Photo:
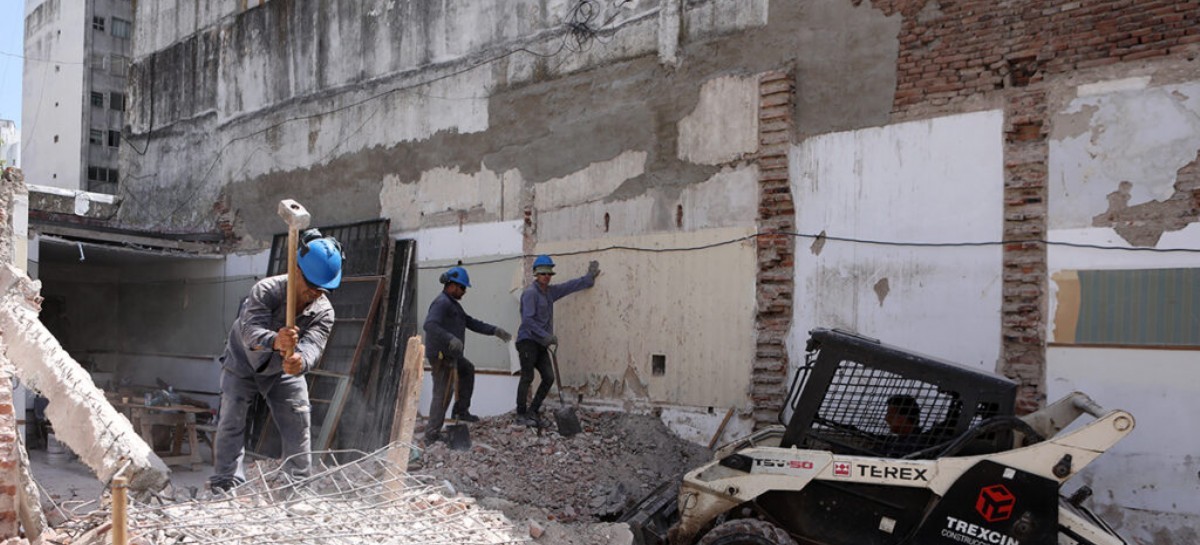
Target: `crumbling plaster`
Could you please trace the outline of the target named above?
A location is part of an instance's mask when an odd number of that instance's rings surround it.
[[[1176,192],[1175,184],[1180,169],[1195,161],[1200,150],[1200,82],[1149,87],[1149,78],[1124,80],[1126,85],[1080,87],[1080,94],[1054,117],[1049,147],[1049,226],[1051,230],[1105,227],[1097,217],[1111,210],[1110,198],[1118,198],[1117,209],[1170,199]],[[1139,245],[1154,245],[1158,236],[1134,239],[1135,235],[1122,235]]]
[[[765,1],[707,0],[683,5],[678,66],[661,66],[657,57],[658,2],[635,2],[613,19],[603,47],[592,41],[585,52],[567,48],[546,59],[518,51],[492,63],[489,57],[521,47],[542,52],[556,50],[566,2],[450,3],[454,10],[413,12],[409,2],[323,12],[306,31],[301,16],[286,12],[307,7],[273,1],[245,13],[210,18],[211,24],[180,22],[179,34],[198,26],[192,35],[169,41],[161,37],[138,47],[139,72],[148,67],[155,47],[175,48],[194,40],[195,59],[174,68],[160,67],[152,86],[148,73],[134,84],[133,146],[151,146],[147,157],[129,157],[127,193],[143,194],[169,182],[173,190],[152,200],[133,199],[122,208],[122,221],[163,230],[211,230],[212,204],[223,198],[235,216],[234,229],[244,246],[261,246],[280,226],[260,210],[286,195],[311,195],[322,206],[310,205],[319,223],[331,223],[383,216],[406,228],[413,226],[412,207],[396,204],[417,199],[392,186],[421,183],[434,168],[469,176],[484,169],[520,178],[523,191],[630,152],[645,154],[644,174],[627,180],[606,197],[609,201],[651,198],[659,201],[648,207],[672,221],[683,188],[709,180],[719,169],[679,159],[697,133],[689,128],[682,149],[677,124],[695,111],[705,83],[717,78],[748,81],[744,75],[792,65],[808,83],[799,87],[805,98],[799,123],[804,132],[885,122],[891,105],[899,16],[886,17],[867,5],[831,0],[773,5],[768,19]],[[168,114],[188,94],[173,90],[190,70],[210,72],[201,79],[215,81],[213,109],[173,119]],[[466,222],[511,219],[507,187],[502,215],[488,202],[466,210]],[[731,139],[725,148],[693,156],[707,162],[745,152],[747,141]],[[376,43],[399,44],[389,58],[355,49]],[[320,65],[359,65],[357,71],[314,73]],[[429,42],[426,32],[438,33],[428,51],[408,52],[410,45]],[[139,7],[139,20],[149,20],[168,9]],[[257,82],[269,65],[274,70],[269,91]],[[447,216],[433,215],[427,225],[448,225]],[[285,48],[283,39],[316,43]],[[326,57],[354,62],[319,62]],[[674,222],[655,221],[655,230]]]

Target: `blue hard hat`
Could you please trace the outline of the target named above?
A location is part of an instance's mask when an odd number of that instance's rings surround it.
[[[535,258],[532,268],[534,274],[545,274],[554,275],[553,267],[555,266],[554,262],[548,255],[542,254]]]
[[[325,290],[333,290],[340,286],[342,275],[342,264],[344,257],[340,244],[333,237],[326,237],[312,240],[298,249],[298,267],[309,284]]]
[[[468,288],[471,287],[468,274],[465,268],[457,266],[448,270],[442,274],[439,280],[443,284],[452,283],[450,282],[456,283]]]

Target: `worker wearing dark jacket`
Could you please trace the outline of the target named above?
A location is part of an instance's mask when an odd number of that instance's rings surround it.
[[[314,367],[320,360],[335,320],[334,310],[326,294],[340,285],[343,255],[339,243],[333,238],[320,238],[319,231],[306,232],[305,242],[298,252],[298,266],[302,280],[297,287],[297,314],[294,328],[286,327],[287,275],[268,277],[256,283],[242,304],[230,331],[224,354],[222,358],[221,401],[214,458],[214,474],[210,479],[210,487],[215,490],[226,490],[245,481],[242,465],[245,432],[250,405],[259,394],[264,397],[280,436],[284,470],[294,478],[305,478],[310,472],[310,406],[306,381],[303,375]],[[282,352],[293,350],[289,358],[283,359]]]
[[[463,354],[466,329],[485,335],[493,335],[505,342],[511,341],[511,335],[503,329],[476,319],[468,315],[459,302],[470,286],[467,271],[461,267],[453,267],[441,275],[440,281],[443,285],[443,290],[430,305],[424,324],[426,352],[433,374],[433,384],[429,418],[425,430],[426,444],[438,441],[449,402],[451,372],[457,370],[458,387],[453,414],[456,419],[468,422],[477,422],[479,418],[469,412],[474,383],[474,366]]]
[[[587,273],[581,277],[557,284],[550,284],[555,264],[548,255],[540,255],[534,260],[533,269],[535,280],[522,293],[520,304],[521,320],[516,343],[521,366],[521,374],[517,390],[516,409],[518,423],[533,426],[542,424],[538,415],[541,405],[555,380],[552,364],[547,347],[558,344],[554,332],[554,319],[553,305],[555,301],[575,292],[592,287],[600,271],[598,261],[590,261]],[[527,410],[527,401],[535,370],[540,375],[541,381]]]

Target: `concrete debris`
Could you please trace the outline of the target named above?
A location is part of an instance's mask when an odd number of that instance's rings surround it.
[[[473,445],[468,451],[454,451],[441,442],[429,446],[418,461],[410,465],[410,471],[448,480],[463,493],[478,498],[499,498],[515,506],[503,509],[511,518],[589,523],[612,521],[664,481],[680,478],[683,473],[708,461],[712,453],[704,447],[678,438],[656,416],[578,410],[584,432],[567,439],[555,433],[552,417],[542,431],[516,424],[512,413],[485,419],[469,426]]]
[[[314,453],[314,476],[295,482],[278,470],[278,461],[251,463],[248,482],[228,492],[175,502],[161,497],[150,503],[132,501],[128,511],[130,544],[270,544],[373,545],[437,543],[444,544],[506,544],[530,541],[502,513],[480,507],[470,498],[450,495],[436,478],[408,474],[387,459],[398,443],[371,454],[342,451]],[[111,515],[103,509],[58,527],[59,542],[75,545],[105,545],[111,538]],[[360,455],[356,461],[329,466],[321,462]]]
[[[167,484],[169,472],[166,466],[135,431],[129,421],[116,411],[93,382],[91,377],[67,352],[39,319],[40,303],[40,282],[30,279],[21,269],[3,263],[0,267],[0,330],[3,334],[5,356],[15,364],[17,377],[27,386],[50,400],[46,412],[57,438],[71,448],[99,479],[106,482],[124,467],[133,491],[158,491]]]

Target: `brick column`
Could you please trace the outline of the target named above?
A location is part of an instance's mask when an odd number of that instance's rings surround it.
[[[1006,108],[1004,180],[1005,178],[1002,323],[1002,373],[1020,383],[1017,405],[1018,413],[1025,414],[1035,410],[1045,404],[1045,393],[1047,285],[1047,255],[1044,241],[1047,231],[1048,128],[1046,96],[1045,91],[1026,89],[1008,96]]]
[[[785,401],[788,360],[786,341],[791,325],[794,285],[794,238],[786,233],[795,231],[794,206],[790,190],[788,151],[791,141],[794,105],[794,84],[789,74],[781,71],[771,71],[760,76],[759,137],[759,151],[756,158],[759,176],[759,210],[757,248],[758,270],[756,282],[757,304],[756,324],[757,342],[751,385],[751,394],[756,428],[776,423]]]

